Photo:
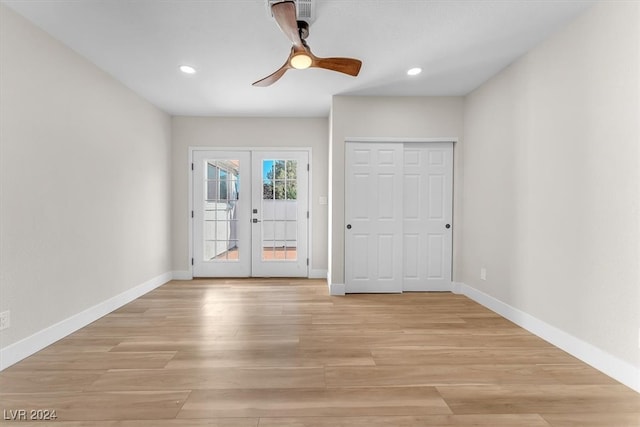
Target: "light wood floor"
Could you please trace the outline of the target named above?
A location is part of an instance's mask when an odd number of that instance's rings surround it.
[[[445,293],[328,297],[326,282],[317,280],[199,280],[188,282],[171,282],[0,373],[0,409],[6,412],[22,409],[55,409],[58,422],[3,422],[9,425],[32,426],[48,425],[130,427],[154,426],[293,427],[536,426],[640,426],[640,395],[461,295]]]

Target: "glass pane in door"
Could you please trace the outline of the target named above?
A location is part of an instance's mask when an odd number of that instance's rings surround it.
[[[298,206],[297,193],[298,184],[297,175],[297,160],[282,160],[275,159],[262,161],[262,175],[263,179],[262,190],[262,210],[263,214],[262,235],[262,261],[284,260],[297,261],[297,210]]]
[[[205,160],[206,166],[205,183],[203,226],[203,261],[238,261],[240,249],[237,234],[239,193],[240,189],[239,160]]]

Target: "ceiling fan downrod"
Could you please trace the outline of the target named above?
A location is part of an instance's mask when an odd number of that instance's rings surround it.
[[[297,23],[299,35],[302,40],[304,40],[308,37],[309,33],[309,25],[306,21],[298,20]]]

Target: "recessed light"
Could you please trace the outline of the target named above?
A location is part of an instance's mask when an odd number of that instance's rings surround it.
[[[196,73],[196,69],[194,67],[186,65],[182,65],[179,67],[180,71],[181,71],[186,74],[194,74]]]
[[[415,76],[421,73],[422,71],[422,69],[418,67],[416,67],[408,70],[407,73],[409,76]]]

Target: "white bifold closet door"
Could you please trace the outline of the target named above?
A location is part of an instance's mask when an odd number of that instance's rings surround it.
[[[422,291],[451,291],[452,240],[453,144],[449,142],[408,143],[348,142],[346,146],[345,169],[345,283],[347,293]]]

